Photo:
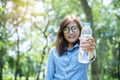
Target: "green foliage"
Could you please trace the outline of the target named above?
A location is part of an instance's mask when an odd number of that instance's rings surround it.
[[[37,79],[35,78],[39,76],[39,79],[43,80],[45,76],[46,64],[50,48],[54,46],[58,29],[61,21],[65,16],[71,14],[75,14],[80,17],[83,23],[85,20],[83,9],[79,0],[29,0],[11,0],[7,1],[1,1],[0,4],[0,69],[2,66],[3,74],[2,72],[3,80],[13,80],[16,68],[16,61],[18,57],[18,50],[20,58],[19,61],[19,65],[17,79],[20,80],[25,80],[27,76],[31,80]],[[99,80],[118,80],[116,76],[118,72],[117,71],[117,67],[119,62],[118,59],[119,52],[118,51],[118,43],[120,43],[120,26],[119,28],[120,23],[120,19],[119,10],[120,4],[119,0],[113,0],[110,4],[106,5],[102,5],[102,0],[98,1],[97,0],[89,2],[89,0],[88,0],[88,4],[89,3],[92,10],[94,22],[94,27],[93,25],[96,42],[96,44],[98,63],[100,77]],[[18,29],[18,35],[17,37],[16,29]],[[19,47],[18,49],[17,44],[19,44]],[[19,38],[19,43],[18,42],[18,36]]]

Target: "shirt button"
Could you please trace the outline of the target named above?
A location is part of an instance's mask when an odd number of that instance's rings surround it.
[[[66,57],[69,58],[69,56]]]
[[[68,75],[68,72],[67,73]]]

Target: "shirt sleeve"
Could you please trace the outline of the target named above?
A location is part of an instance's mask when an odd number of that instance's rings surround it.
[[[90,59],[89,63],[93,62],[96,58],[96,48],[94,51],[94,57],[91,59]]]
[[[49,54],[48,57],[47,70],[46,71],[45,80],[53,80],[54,76],[54,65],[53,54],[53,50],[51,49]]]

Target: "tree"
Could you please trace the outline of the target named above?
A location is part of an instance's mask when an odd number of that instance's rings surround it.
[[[119,0],[114,0],[112,1],[108,4],[104,4],[104,0],[95,0],[93,1],[85,0],[35,0],[4,0],[0,2],[0,80],[19,79],[27,80],[32,79],[43,80],[45,76],[46,64],[48,55],[50,48],[54,45],[56,38],[57,31],[59,27],[61,20],[67,15],[71,14],[75,14],[79,17],[82,22],[82,23],[87,21],[91,23],[94,35],[96,42],[96,50],[97,58],[92,64],[90,69],[91,73],[89,73],[89,79],[96,80],[118,80],[119,78],[119,45],[120,39],[119,37],[120,27],[118,27],[120,24],[119,7]]]
[[[87,20],[87,22],[90,22],[91,23],[91,27],[92,27],[93,32],[94,32],[94,20],[93,20],[93,14],[92,13],[91,7],[88,5],[88,2],[86,0],[80,0],[82,6],[86,16],[86,20]],[[92,80],[99,80],[99,71],[98,72],[97,57],[96,60],[92,63],[92,66],[91,66],[91,78]],[[95,35],[93,35],[94,37]],[[94,33],[93,34],[94,34]]]

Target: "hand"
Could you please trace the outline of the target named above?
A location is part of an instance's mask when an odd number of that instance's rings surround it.
[[[89,38],[84,41],[83,40],[79,38],[80,40],[80,47],[82,50],[90,53],[90,57],[89,55],[90,59],[92,59],[94,55],[95,45],[96,47],[95,42],[95,41],[93,37],[91,37]]]
[[[89,38],[84,41],[83,42],[81,38],[80,41],[80,47],[83,51],[90,52],[94,52],[95,46],[95,41],[93,37],[91,37]]]

